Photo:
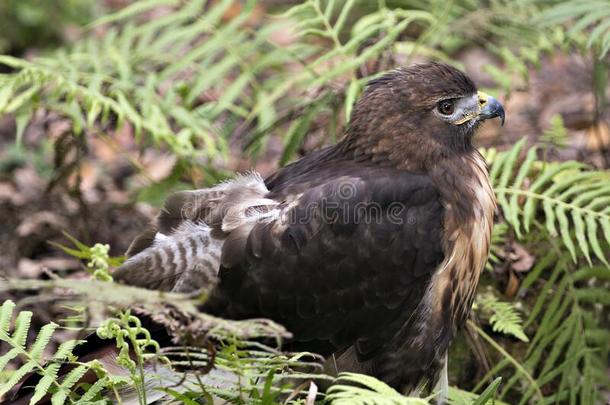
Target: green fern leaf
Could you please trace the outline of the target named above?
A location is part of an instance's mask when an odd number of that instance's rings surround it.
[[[505,405],[507,404],[494,398],[501,382],[501,377],[498,377],[479,395],[466,391],[452,387],[449,388],[448,405]]]
[[[549,8],[542,13],[542,21],[547,26],[575,21],[567,33],[570,38],[577,38],[578,34],[585,32],[588,34],[587,47],[592,48],[597,44],[600,50],[599,57],[601,60],[610,49],[610,5],[607,1],[583,0],[570,0]]]
[[[514,336],[520,340],[525,342],[529,342],[529,340],[523,329],[523,323],[521,317],[513,304],[499,301],[493,294],[486,294],[479,297],[478,302],[484,312],[490,313],[489,320],[494,331]]]
[[[0,396],[5,394],[22,380],[27,374],[31,372],[37,367],[37,363],[34,361],[29,361],[20,367],[15,371],[11,375],[9,379],[0,389]]]
[[[34,388],[34,393],[29,404],[35,404],[45,397],[53,387],[59,390],[55,394],[66,395],[65,399],[70,392],[70,390],[89,368],[87,365],[80,365],[71,370],[60,384],[58,380],[58,373],[62,361],[72,356],[72,351],[79,341],[69,340],[61,344],[52,356],[51,361],[44,366],[43,354],[58,326],[54,323],[46,324],[40,329],[34,343],[26,350],[26,341],[29,330],[32,314],[28,311],[23,311],[17,314],[14,331],[10,335],[10,323],[15,305],[12,301],[5,301],[0,311],[0,341],[5,342],[10,348],[8,352],[0,356],[0,373],[13,360],[20,356],[26,363],[10,374],[10,378],[0,389],[0,397],[18,384],[28,373],[36,371],[43,376]],[[65,403],[64,399],[60,403]]]
[[[15,306],[15,303],[9,300],[4,302],[0,309],[0,331],[5,332],[7,335],[9,330],[13,311]]]
[[[8,351],[8,352],[1,356],[0,357],[0,371],[4,370],[8,363],[12,360],[16,358],[22,351],[22,349],[18,348],[13,348]],[[1,338],[0,336],[0,340],[5,340]]]
[[[51,386],[57,379],[57,374],[60,368],[60,364],[54,363],[47,366],[44,370],[42,377],[36,386],[34,390],[34,394],[30,400],[30,404],[34,404],[38,402],[48,393]]]
[[[610,200],[609,172],[591,170],[579,162],[559,162],[547,163],[536,160],[536,148],[530,149],[522,164],[518,166],[518,159],[523,150],[525,140],[521,140],[509,151],[498,154],[491,163],[490,177],[497,195],[497,199],[507,223],[512,226],[519,239],[524,236],[523,231],[530,232],[532,225],[540,219],[549,235],[554,238],[558,236],[569,253],[575,263],[582,257],[591,265],[594,256],[605,263],[609,262],[602,244],[610,241],[610,212],[606,212],[603,203]],[[538,215],[540,208],[544,214],[542,219]]]
[[[14,347],[25,348],[27,337],[28,332],[31,322],[32,312],[28,311],[23,311],[18,314],[15,323],[15,329],[12,336],[9,340],[9,343],[13,343]]]
[[[71,389],[83,376],[89,369],[86,365],[79,365],[70,371],[63,379],[60,385],[61,388],[66,389]]]
[[[326,401],[333,405],[363,405],[367,404],[390,405],[427,405],[431,403],[427,400],[418,398],[412,398],[403,396],[386,384],[370,376],[352,373],[340,373],[332,386],[327,390]]]
[[[91,403],[97,395],[101,393],[106,387],[107,382],[103,379],[98,379],[94,384],[90,386],[82,396],[76,401],[75,405],[87,405]]]
[[[527,322],[528,325],[535,325],[536,332],[528,345],[521,364],[511,357],[501,362],[487,375],[486,379],[501,372],[508,366],[512,364],[520,370],[528,370],[524,373],[516,373],[504,383],[499,397],[503,398],[520,383],[526,383],[527,389],[520,391],[520,404],[525,404],[529,401],[550,403],[563,402],[568,394],[576,398],[585,398],[587,404],[599,402],[599,387],[607,383],[608,377],[602,372],[597,372],[605,369],[604,356],[598,356],[599,351],[607,353],[609,340],[607,331],[603,330],[587,307],[594,305],[606,308],[610,305],[607,290],[596,286],[598,280],[606,281],[610,279],[610,271],[605,266],[587,267],[573,271],[570,266],[569,252],[561,251],[550,251],[540,259],[534,268],[522,283],[523,289],[528,289],[535,280],[545,279],[544,285],[537,290],[538,295]],[[542,398],[542,391],[538,388],[552,383],[555,389]],[[570,382],[577,378],[581,383],[576,387]],[[551,268],[550,275],[543,272]],[[571,403],[581,403],[576,399]],[[491,302],[498,301],[492,297]],[[496,312],[502,313],[503,308]],[[492,339],[488,335],[486,340]]]
[[[50,340],[58,325],[52,322],[51,323],[44,325],[40,330],[34,343],[29,351],[31,358],[39,362],[41,361],[42,357],[43,351],[48,344]]]
[[[74,340],[67,340],[69,341],[62,342],[57,349],[53,355],[53,360],[58,361],[62,361],[72,355],[72,350],[79,344],[84,343],[84,341]]]
[[[65,403],[66,400],[71,391],[71,390],[84,375],[89,369],[89,367],[85,365],[79,365],[73,369],[64,377],[62,381],[59,385],[58,390],[52,395],[51,400],[52,405],[59,405]],[[96,395],[95,391],[93,394]]]

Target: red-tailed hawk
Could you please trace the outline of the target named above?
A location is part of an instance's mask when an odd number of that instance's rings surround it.
[[[505,116],[499,101],[476,90],[475,84],[461,72],[445,64],[429,63],[398,69],[370,82],[355,106],[345,137],[337,144],[309,154],[265,179],[252,172],[209,189],[183,192],[170,196],[154,228],[133,243],[128,261],[116,273],[114,278],[133,285],[182,291],[204,287],[210,290],[210,298],[202,309],[213,314],[234,319],[268,317],[282,324],[295,335],[288,348],[312,351],[333,357],[338,369],[369,373],[405,392],[437,378],[453,335],[469,314],[478,280],[488,255],[495,203],[484,160],[471,143],[479,124],[489,118]]]

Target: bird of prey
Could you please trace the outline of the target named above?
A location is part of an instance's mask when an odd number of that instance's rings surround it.
[[[500,102],[478,90],[472,80],[455,68],[441,63],[427,63],[397,69],[370,81],[356,105],[344,137],[338,143],[309,154],[264,179],[255,173],[248,173],[212,188],[181,192],[169,197],[154,226],[135,240],[128,253],[129,259],[113,274],[116,280],[133,285],[173,291],[209,290],[209,298],[201,310],[230,319],[269,318],[285,326],[293,335],[287,348],[317,352],[328,357],[339,371],[367,372],[405,393],[438,380],[444,365],[449,344],[469,314],[480,275],[488,256],[495,204],[484,159],[473,146],[473,137],[482,121],[499,116],[504,122],[504,111]]]

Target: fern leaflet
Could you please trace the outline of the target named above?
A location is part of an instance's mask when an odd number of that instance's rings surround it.
[[[34,392],[29,403],[36,404],[46,396],[51,394],[51,401],[53,405],[66,403],[66,399],[72,395],[72,390],[81,377],[90,369],[89,364],[80,364],[68,372],[63,378],[58,375],[63,363],[75,357],[71,351],[81,342],[76,340],[68,340],[60,345],[50,359],[45,359],[43,354],[58,326],[55,322],[44,325],[39,331],[34,342],[27,348],[27,337],[30,327],[32,315],[31,311],[22,311],[17,314],[15,321],[15,326],[11,334],[10,327],[15,305],[11,300],[4,302],[0,308],[0,342],[6,343],[10,348],[8,352],[0,357],[0,372],[2,372],[9,363],[20,358],[23,364],[10,374],[8,381],[0,387],[0,398],[15,387],[30,373],[35,372],[41,375],[34,388]]]
[[[491,164],[490,177],[505,218],[519,238],[532,230],[540,209],[544,212],[545,221],[544,226],[552,238],[559,237],[575,262],[581,252],[590,264],[594,256],[607,264],[607,247],[610,243],[610,210],[607,205],[610,201],[610,172],[591,170],[581,163],[573,161],[561,162],[544,162],[537,160],[537,147],[530,148],[523,162],[519,162],[519,157],[525,146],[524,138],[509,151],[496,154]]]
[[[523,329],[522,320],[520,314],[518,313],[514,304],[507,302],[501,302],[493,294],[484,294],[479,296],[478,303],[480,306],[483,313],[490,313],[489,320],[494,331],[514,336],[515,337],[524,342],[529,342],[529,340]]]

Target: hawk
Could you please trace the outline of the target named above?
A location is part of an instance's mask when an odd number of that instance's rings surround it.
[[[338,370],[369,373],[405,393],[437,380],[444,365],[449,344],[469,314],[480,275],[487,258],[491,238],[495,201],[484,159],[473,146],[472,139],[482,121],[499,116],[504,121],[504,109],[496,99],[478,90],[472,80],[460,71],[446,64],[426,63],[397,69],[369,82],[355,106],[345,135],[338,143],[308,154],[265,179],[251,172],[212,188],[178,193],[168,197],[155,226],[136,239],[128,252],[129,258],[113,277],[121,282],[149,288],[183,291],[205,288],[210,292],[202,311],[232,319],[267,317],[285,326],[294,336],[288,343],[289,349],[313,351],[327,356]]]

